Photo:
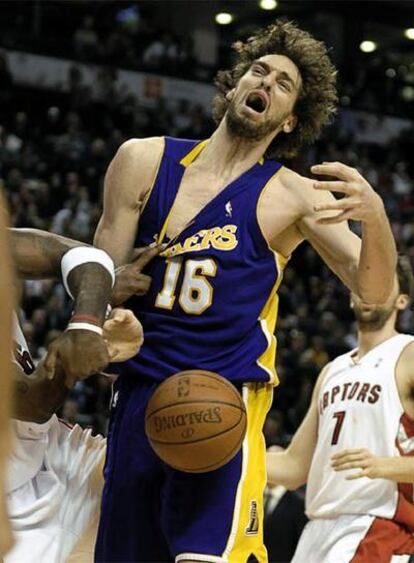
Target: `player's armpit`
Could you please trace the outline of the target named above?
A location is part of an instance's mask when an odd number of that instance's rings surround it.
[[[164,148],[164,138],[151,138],[149,139],[133,139],[128,141],[121,146],[110,164],[105,177],[104,194],[104,207],[102,216],[95,235],[94,244],[108,252],[118,266],[130,261],[132,249],[134,245],[140,211],[154,183]]]

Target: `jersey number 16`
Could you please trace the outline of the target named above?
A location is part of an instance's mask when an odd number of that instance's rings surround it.
[[[164,278],[163,287],[156,297],[155,306],[164,309],[172,309],[175,302],[177,293],[179,293],[178,301],[181,307],[186,313],[194,315],[199,315],[211,306],[213,298],[213,289],[206,277],[215,277],[217,269],[217,263],[211,258],[201,259],[197,260],[191,259],[185,261],[184,263],[182,258],[174,258],[167,261],[167,266]],[[183,266],[185,267],[181,288],[177,290],[177,284],[180,272]]]

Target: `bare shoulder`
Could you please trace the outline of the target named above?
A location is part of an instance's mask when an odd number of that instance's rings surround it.
[[[331,192],[316,190],[314,187],[315,180],[301,175],[288,168],[284,167],[275,178],[275,181],[280,182],[284,187],[286,191],[291,197],[295,199],[302,212],[303,215],[308,215],[309,213],[313,213],[313,206],[317,200],[320,204],[325,200],[332,200],[333,196]]]
[[[121,166],[140,167],[143,165],[151,167],[150,165],[157,166],[164,149],[164,137],[152,137],[142,139],[136,138],[130,139],[124,142],[119,148],[114,158],[113,162],[117,161]],[[145,174],[145,170],[140,171]]]
[[[158,168],[164,149],[164,137],[152,137],[154,138],[135,139],[131,139],[123,143],[120,147],[109,165],[105,179],[105,197],[108,202],[109,198],[115,197],[118,203],[127,202],[135,206],[145,198],[146,193],[150,190],[157,172]]]

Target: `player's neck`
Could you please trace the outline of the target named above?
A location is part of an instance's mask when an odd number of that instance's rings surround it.
[[[262,158],[267,148],[274,136],[257,141],[254,141],[231,135],[223,119],[211,138],[205,149],[202,152],[198,160],[208,165],[214,162],[214,168],[219,176],[231,173],[231,171],[238,172],[242,172],[249,169]]]
[[[360,359],[374,348],[397,334],[398,334],[395,328],[395,318],[390,318],[381,329],[372,331],[362,330],[358,330],[358,349],[356,355],[357,359]]]

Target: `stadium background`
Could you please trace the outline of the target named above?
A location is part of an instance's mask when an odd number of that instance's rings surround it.
[[[206,138],[213,129],[209,111],[214,73],[231,62],[230,43],[281,16],[292,18],[328,44],[339,71],[340,108],[336,120],[315,146],[305,150],[290,166],[308,176],[311,163],[334,159],[359,168],[383,197],[400,249],[414,259],[413,186],[414,122],[414,3],[409,1],[333,2],[275,0],[110,2],[106,1],[50,1],[0,2],[0,181],[8,196],[13,226],[41,228],[90,243],[100,214],[103,178],[107,166],[119,145],[128,138],[167,134],[191,138]],[[317,374],[328,360],[355,345],[355,328],[348,304],[348,293],[305,243],[292,258],[280,291],[280,314],[277,328],[278,346],[278,370],[281,381],[267,425],[269,443],[286,444],[306,411]],[[41,357],[50,341],[65,327],[71,308],[60,284],[50,281],[28,281],[22,289],[23,328],[35,358]],[[98,376],[77,384],[65,402],[63,417],[105,433],[110,389],[108,380]],[[400,329],[414,334],[414,324],[410,310],[401,316]],[[218,19],[232,21],[221,26],[215,19],[218,13],[231,14]]]

